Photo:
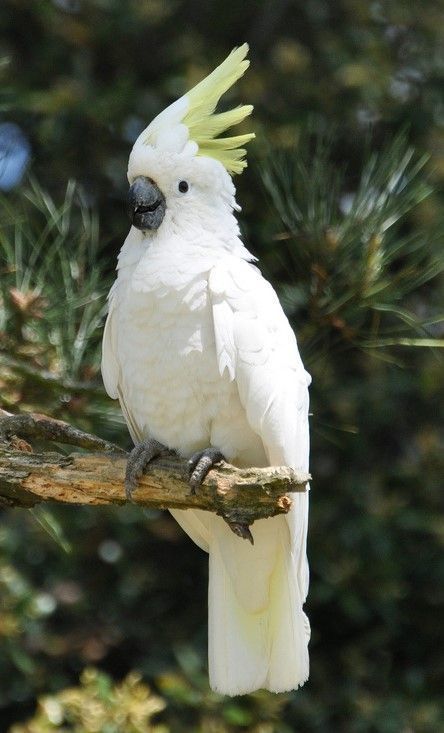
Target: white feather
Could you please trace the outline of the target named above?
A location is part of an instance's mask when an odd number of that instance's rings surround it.
[[[228,256],[211,271],[209,281],[216,338],[220,353],[231,354],[233,360],[226,365],[235,376],[241,402],[251,428],[261,437],[270,465],[287,465],[307,472],[309,453],[308,402],[309,376],[303,367],[294,335],[272,288],[262,277],[256,267]],[[309,625],[302,608],[308,589],[308,568],[306,558],[306,541],[308,517],[308,494],[294,496],[294,507],[286,519],[276,518],[265,521],[268,543],[274,564],[271,572],[267,570],[258,552],[258,563],[246,562],[238,565],[242,572],[236,575],[228,570],[238,600],[245,590],[250,593],[250,578],[255,577],[259,593],[269,588],[267,612],[264,619],[251,618],[249,623],[267,627],[269,648],[263,653],[270,661],[264,686],[275,691],[290,689],[303,683],[308,678],[308,655]],[[260,523],[256,522],[253,529],[255,536]],[[284,526],[285,521],[289,531],[287,540]],[[231,317],[226,318],[227,308],[231,309]],[[212,635],[217,635],[216,624]],[[224,303],[224,312],[219,306]]]
[[[185,456],[212,445],[237,465],[286,465],[308,470],[308,376],[303,367],[294,335],[272,288],[248,260],[253,259],[241,243],[232,210],[234,204],[232,184],[222,166],[215,161],[160,155],[145,145],[145,153],[134,160],[133,172],[154,178],[167,198],[167,213],[159,231],[149,235],[132,229],[119,255],[118,278],[110,294],[109,313],[104,335],[102,368],[106,388],[112,397],[118,396],[134,441],[151,436]],[[308,589],[308,572],[305,553],[309,496],[297,493],[291,514],[257,522],[253,525],[254,547],[236,537],[221,518],[205,512],[173,511],[173,515],[194,541],[210,554],[209,605],[209,666],[211,687],[226,694],[240,694],[264,687],[276,692],[298,687],[307,679],[309,626],[302,607]],[[175,186],[182,176],[191,182],[188,199],[179,199]]]

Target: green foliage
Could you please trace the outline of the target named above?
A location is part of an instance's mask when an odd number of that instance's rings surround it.
[[[9,733],[48,733],[59,730],[65,733],[145,733],[167,733],[167,728],[153,723],[151,719],[165,707],[163,700],[152,694],[149,688],[141,682],[140,677],[135,673],[130,673],[120,684],[114,684],[109,676],[90,667],[81,674],[79,687],[66,689],[56,695],[45,697],[39,700],[37,712],[33,719],[22,725],[13,725]]]
[[[75,420],[88,430],[105,411],[109,416],[109,424],[112,434],[121,434],[122,419],[116,408],[105,396],[100,377],[101,334],[100,329],[106,309],[106,298],[112,279],[108,264],[100,250],[97,212],[87,204],[81,187],[73,181],[69,181],[59,203],[32,177],[28,184],[12,196],[0,195],[0,332],[2,336],[0,382],[3,393],[3,407],[13,409],[18,403],[22,410],[36,407],[57,416]]]
[[[364,349],[369,354],[384,347],[401,345],[444,347],[444,339],[435,338],[430,328],[444,319],[443,312],[423,315],[408,309],[406,299],[444,271],[441,244],[444,233],[442,225],[414,230],[406,226],[410,212],[433,192],[423,173],[428,156],[417,157],[404,135],[399,135],[385,148],[369,155],[353,191],[348,191],[345,171],[339,170],[332,160],[332,151],[325,137],[318,133],[312,151],[308,134],[293,151],[271,153],[262,173],[264,185],[286,230],[279,235],[286,245],[280,249],[290,274],[282,288],[282,299],[296,324],[304,324],[298,330],[307,358],[316,360],[322,348],[348,350],[353,347]],[[384,358],[390,353],[386,347]]]
[[[16,567],[10,560],[15,554],[20,542],[20,535],[12,530],[11,526],[3,525],[0,531],[0,645],[2,662],[0,670],[1,689],[0,696],[0,705],[7,703],[10,696],[20,696],[23,689],[22,678],[32,679],[39,671],[39,667],[29,646],[25,643],[25,639],[32,638],[36,641],[43,633],[42,628],[46,618],[54,609],[54,599],[42,589],[35,586],[30,578]],[[22,526],[27,522],[25,518]]]
[[[107,283],[104,277],[104,267],[98,255],[98,217],[86,204],[79,187],[72,181],[68,183],[63,201],[60,205],[32,179],[30,187],[21,193],[18,202],[3,196],[0,201],[0,265],[2,272],[0,295],[2,304],[0,325],[6,338],[11,337],[18,346],[34,347],[35,354],[46,369],[61,377],[80,378],[89,363],[97,367],[100,344],[98,329],[104,314]]]
[[[122,2],[118,0],[43,0],[37,3],[3,0],[0,16],[0,110],[5,120],[15,121],[29,138],[33,152],[31,181],[0,202],[0,391],[4,408],[41,410],[123,444],[129,440],[116,405],[104,395],[98,371],[101,318],[118,251],[128,229],[125,213],[127,156],[133,139],[154,115],[218,63],[235,44],[250,41],[252,64],[233,101],[255,104],[252,122],[258,135],[249,152],[250,168],[236,180],[245,240],[276,287],[298,335],[302,355],[311,372],[312,493],[309,544],[311,584],[307,607],[312,626],[310,681],[302,690],[281,697],[262,692],[236,699],[220,698],[208,689],[206,665],[207,560],[166,514],[123,507],[115,510],[83,507],[50,510],[72,551],[67,555],[28,513],[2,510],[0,533],[0,718],[3,729],[30,725],[37,699],[53,698],[59,711],[67,693],[89,706],[104,685],[109,706],[134,668],[167,705],[154,719],[172,733],[291,733],[399,733],[436,733],[444,727],[441,610],[444,584],[442,503],[444,374],[440,349],[411,347],[442,342],[442,181],[444,169],[442,75],[443,1],[421,3],[315,0],[288,2]],[[314,114],[328,134],[317,138],[302,132]],[[73,687],[84,669],[101,668],[90,684]],[[43,708],[38,708],[33,723],[48,726]],[[138,697],[129,692],[126,699],[132,710]],[[265,140],[273,153],[264,159]]]

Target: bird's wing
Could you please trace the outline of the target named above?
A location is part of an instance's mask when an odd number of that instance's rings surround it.
[[[236,380],[241,401],[246,411],[248,421],[253,430],[260,435],[271,465],[287,465],[297,469],[308,470],[308,386],[311,380],[301,361],[295,336],[272,287],[261,275],[255,266],[235,258],[227,257],[211,271],[209,279],[210,296],[212,303],[217,355],[221,375],[226,369],[231,378]]]
[[[108,312],[102,340],[102,353],[101,368],[102,376],[105,388],[109,396],[113,399],[118,399],[118,388],[120,368],[116,357],[117,351],[117,335],[115,325],[115,316],[116,280],[110,291],[108,298]]]
[[[118,398],[125,421],[132,439],[135,444],[149,436],[144,435],[134,419],[131,411],[125,399],[124,392],[121,385],[121,370],[118,345],[117,329],[116,298],[116,283],[110,291],[108,313],[103,336],[101,370],[105,388],[110,397],[114,399]],[[207,513],[199,510],[189,510],[185,511],[173,510],[171,512],[178,522],[191,537],[204,551],[209,552],[209,534]]]
[[[124,395],[121,386],[121,369],[119,359],[116,320],[116,282],[111,289],[108,300],[109,302],[108,313],[103,334],[102,347],[102,357],[101,366],[102,376],[105,388],[109,396],[113,399],[118,399],[122,410],[123,415],[132,439],[134,443],[140,442],[143,438],[141,431],[137,426],[125,401]]]
[[[231,379],[236,381],[241,401],[251,428],[261,437],[270,465],[285,465],[308,472],[309,461],[308,388],[311,380],[304,368],[299,353],[295,336],[272,287],[262,276],[255,266],[233,257],[227,257],[212,269],[209,279],[209,291],[212,304],[217,355],[220,373],[227,371]],[[301,573],[305,576],[307,572],[305,558],[300,549],[305,543],[308,501],[305,494],[294,496],[294,510],[287,515],[293,549],[297,554]],[[308,578],[304,578],[303,586],[308,586]]]

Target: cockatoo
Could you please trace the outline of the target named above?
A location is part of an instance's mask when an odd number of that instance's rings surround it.
[[[233,50],[224,62],[192,89],[160,113],[138,137],[129,158],[129,210],[132,226],[118,257],[118,274],[109,294],[109,309],[103,337],[102,375],[108,395],[118,399],[135,445],[128,462],[126,485],[129,496],[148,461],[166,447],[190,459],[191,485],[196,486],[220,457],[238,466],[286,465],[307,472],[309,455],[308,388],[310,380],[299,355],[296,339],[274,291],[253,263],[256,258],[243,245],[234,211],[238,211],[232,177],[246,167],[244,146],[255,134],[217,137],[250,115],[253,107],[246,105],[215,114],[218,100],[249,68],[247,43]],[[295,493],[290,513],[254,522],[254,545],[239,538],[234,532],[251,539],[248,528],[201,510],[172,510],[173,516],[198,546],[209,554],[209,676],[212,689],[225,695],[240,695],[262,688],[275,692],[290,691],[306,682],[309,671],[308,647],[310,628],[303,607],[308,588],[306,549],[308,493]]]

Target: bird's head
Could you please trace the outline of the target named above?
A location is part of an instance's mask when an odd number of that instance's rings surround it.
[[[234,197],[235,191],[231,176],[242,171],[246,166],[244,145],[254,137],[254,133],[225,137],[217,137],[252,113],[252,105],[245,105],[220,113],[214,113],[219,99],[243,74],[250,64],[247,58],[248,44],[233,50],[223,63],[186,94],[161,112],[139,136],[135,143],[129,159],[128,178],[130,185],[128,200],[128,211],[133,226],[145,232],[156,231],[166,220],[180,222],[187,221],[192,211],[194,219],[198,216],[206,217],[211,212],[228,206],[231,210],[235,205]]]

